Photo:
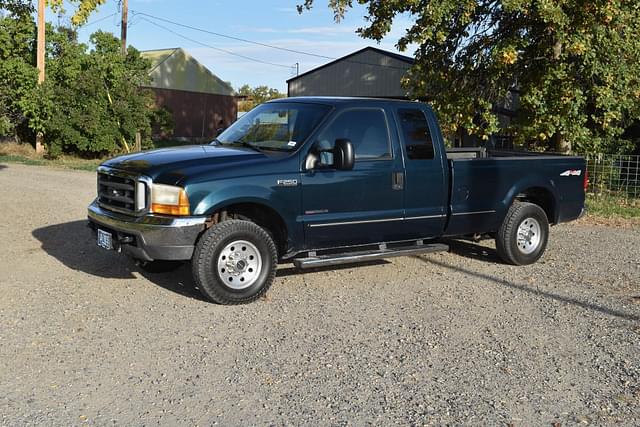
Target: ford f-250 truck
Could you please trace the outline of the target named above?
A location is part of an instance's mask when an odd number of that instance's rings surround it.
[[[97,232],[97,242],[102,248],[121,251],[145,263],[166,260],[191,260],[194,279],[201,292],[212,301],[224,304],[247,303],[265,294],[275,278],[277,262],[293,262],[299,269],[445,250],[441,238],[455,236],[495,237],[498,255],[509,264],[528,265],[540,259],[547,245],[549,225],[577,219],[584,211],[584,191],[587,180],[584,159],[578,157],[486,152],[481,149],[447,151],[435,115],[427,104],[405,101],[351,98],[288,98],[265,103],[250,111],[208,145],[163,149],[126,155],[106,161],[98,168],[98,197],[88,208],[89,223]]]

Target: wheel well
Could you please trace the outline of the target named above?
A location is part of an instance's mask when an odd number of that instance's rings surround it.
[[[547,189],[539,187],[533,187],[521,192],[516,196],[516,200],[532,203],[541,207],[544,211],[550,224],[555,223],[556,217],[556,203],[553,194]]]
[[[286,252],[288,235],[286,226],[281,216],[274,210],[268,206],[257,203],[240,203],[227,206],[218,210],[212,214],[212,224],[222,221],[229,218],[250,220],[266,230],[272,237],[277,248],[280,256]]]

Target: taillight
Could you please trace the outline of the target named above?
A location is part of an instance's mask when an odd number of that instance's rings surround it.
[[[589,182],[588,170],[585,167],[585,171],[583,181],[583,188],[585,193],[586,193],[588,188]]]

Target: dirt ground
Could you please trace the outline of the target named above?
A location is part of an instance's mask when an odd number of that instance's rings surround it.
[[[640,425],[640,229],[578,223],[553,227],[548,251],[540,262],[530,267],[508,267],[497,260],[493,243],[452,242],[452,252],[396,259],[336,270],[322,269],[303,273],[284,265],[266,298],[249,305],[228,307],[206,303],[194,288],[188,265],[169,273],[145,273],[124,257],[98,249],[85,220],[86,206],[95,195],[95,176],[91,173],[10,164],[0,166],[0,425],[291,425],[310,424],[333,425],[400,424],[423,425]]]

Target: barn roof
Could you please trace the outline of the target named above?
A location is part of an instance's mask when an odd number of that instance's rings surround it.
[[[402,55],[374,47],[368,46],[345,56],[332,61],[310,70],[291,78],[287,80],[287,83],[298,79],[307,75],[321,70],[342,61],[349,61],[353,57],[367,51],[371,51],[379,54],[385,56],[387,56],[400,61],[405,62],[409,65],[413,65],[415,61],[414,58]],[[377,65],[375,64],[360,64],[363,65]],[[360,62],[354,62],[358,64]]]
[[[203,65],[181,48],[172,48],[168,49],[150,50],[141,52],[142,56],[151,62],[151,67],[149,74],[152,79],[150,87],[155,88],[179,90],[212,94],[225,95],[234,95],[233,89],[230,85],[219,78]]]

